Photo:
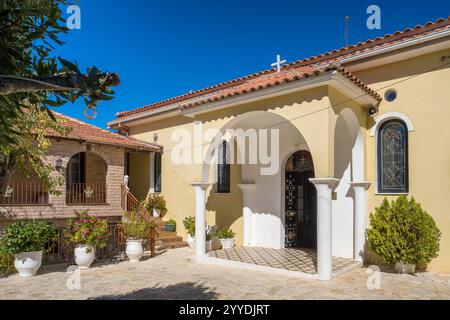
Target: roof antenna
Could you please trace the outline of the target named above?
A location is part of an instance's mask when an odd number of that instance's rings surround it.
[[[345,46],[347,49],[349,42],[349,26],[350,16],[345,16],[344,21],[345,19]]]

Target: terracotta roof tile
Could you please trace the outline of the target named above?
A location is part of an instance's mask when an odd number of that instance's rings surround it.
[[[255,91],[283,83],[298,80],[326,72],[327,67],[343,59],[384,47],[445,30],[450,30],[450,16],[446,19],[439,19],[434,22],[429,22],[424,25],[419,25],[412,29],[408,28],[394,33],[372,39],[353,45],[290,63],[283,66],[281,72],[277,73],[275,69],[268,69],[240,78],[225,82],[209,87],[191,92],[175,97],[141,107],[126,111],[117,113],[116,116],[121,119],[126,119],[132,116],[146,111],[159,109],[169,105],[174,105],[181,109],[194,105],[216,101],[240,94],[244,94],[250,91]],[[342,68],[335,69],[347,77],[357,85],[374,97],[380,99],[379,95],[371,89],[355,76]]]
[[[132,137],[128,137],[112,132],[100,128],[72,117],[53,111],[56,118],[62,120],[61,126],[73,128],[67,135],[62,135],[51,130],[46,135],[50,137],[84,141],[101,144],[111,145],[143,151],[162,151],[162,146],[152,143],[145,142]]]

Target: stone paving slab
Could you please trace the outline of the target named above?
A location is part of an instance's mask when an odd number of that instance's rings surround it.
[[[300,272],[308,274],[317,274],[317,255],[315,250],[295,248],[274,249],[259,247],[245,247],[237,246],[232,248],[212,251],[207,254],[208,256],[220,259],[252,264],[291,271]],[[358,262],[352,259],[346,259],[337,257],[333,257],[333,273],[338,273],[350,267],[358,264]]]
[[[0,279],[0,299],[180,299],[201,300],[212,299],[414,299],[450,299],[450,274],[424,273],[413,276],[381,273],[381,290],[371,290],[367,288],[368,273],[366,268],[357,268],[327,282],[268,274],[254,271],[233,269],[228,267],[201,265],[187,260],[193,258],[194,252],[188,248],[182,248],[169,251],[157,257],[136,263],[122,262],[115,264],[95,266],[87,270],[81,270],[81,289],[69,290],[66,285],[67,280],[74,275],[66,272],[65,266],[50,266],[42,267],[37,276],[30,278],[21,278],[16,274]]]

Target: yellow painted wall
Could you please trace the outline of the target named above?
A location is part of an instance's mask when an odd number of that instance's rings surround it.
[[[442,233],[440,255],[428,267],[433,270],[444,271],[450,271],[450,207],[448,203],[450,192],[450,72],[449,66],[435,71],[428,71],[443,65],[440,57],[450,54],[450,50],[439,52],[357,73],[358,77],[372,88],[376,90],[383,88],[378,92],[383,95],[388,88],[396,88],[398,95],[397,99],[392,102],[383,101],[380,106],[380,115],[387,112],[400,112],[408,116],[414,127],[414,131],[409,133],[409,194],[415,197],[421,204],[435,219]],[[369,212],[373,211],[376,206],[380,205],[385,196],[376,194],[376,144],[375,137],[371,137],[369,133],[370,129],[373,125],[373,120],[368,119],[367,147],[366,157],[367,169],[367,180],[372,182],[369,192],[368,203]],[[388,199],[395,199],[395,196],[389,196]]]
[[[194,181],[200,181],[202,176],[202,166],[198,164],[184,165],[174,165],[171,159],[171,153],[178,143],[171,138],[174,129],[186,129],[193,135],[194,127],[194,121],[202,121],[204,131],[210,128],[221,129],[237,116],[248,112],[259,111],[267,111],[288,119],[294,119],[292,122],[304,136],[310,148],[314,158],[316,170],[320,176],[330,176],[330,171],[328,153],[328,139],[323,137],[330,137],[329,126],[325,125],[329,120],[329,103],[327,88],[323,87],[289,95],[241,105],[200,115],[194,119],[182,116],[178,116],[130,128],[129,134],[141,140],[152,141],[154,133],[158,133],[158,142],[164,146],[164,153],[162,159],[162,195],[166,198],[168,210],[166,219],[172,218],[176,220],[178,227],[177,232],[183,236],[187,236],[182,225],[182,220],[188,216],[194,216],[194,192],[190,183]],[[215,193],[214,186],[210,187],[207,194],[206,214],[207,224],[216,224],[219,228],[230,227],[237,233],[237,244],[241,244],[243,235],[242,214],[242,192],[238,186],[241,181],[241,165],[232,165],[231,186],[231,194],[221,194]],[[214,166],[210,166],[209,175],[209,181],[214,183]],[[209,145],[203,146],[205,152]],[[133,171],[133,163],[130,170]]]
[[[409,170],[410,192],[435,219],[443,234],[441,245],[440,256],[431,263],[430,269],[450,271],[450,210],[446,200],[450,192],[450,79],[450,67],[429,71],[441,64],[441,57],[450,54],[450,50],[443,51],[384,66],[355,73],[358,77],[375,90],[382,88],[379,92],[382,96],[387,88],[396,88],[399,97],[393,102],[382,101],[379,114],[396,111],[406,114],[413,122],[414,131],[409,133]],[[209,128],[221,128],[237,116],[250,111],[262,110],[274,113],[291,120],[304,136],[312,153],[317,177],[333,176],[334,128],[341,106],[326,110],[327,106],[339,104],[347,98],[334,90],[324,87],[317,89],[242,105],[201,115],[194,119],[202,122],[205,130]],[[154,133],[158,133],[158,142],[164,145],[162,185],[162,194],[167,199],[168,209],[168,218],[173,218],[178,222],[180,234],[185,235],[182,225],[183,217],[194,215],[194,194],[190,182],[201,180],[202,165],[173,165],[170,158],[170,151],[177,143],[171,139],[172,130],[181,128],[192,132],[194,127],[192,118],[180,116],[130,128],[130,135],[151,142]],[[232,166],[232,191],[229,195],[216,194],[210,189],[207,200],[207,222],[222,227],[231,227],[238,232],[238,243],[241,243],[242,229],[242,193],[236,185],[240,180],[240,166]],[[355,103],[347,103],[341,107],[350,107],[356,114],[361,124],[365,139],[366,180],[372,182],[368,196],[368,212],[373,211],[382,201],[385,196],[376,194],[375,140],[369,133],[374,121],[365,115],[364,110]],[[210,180],[214,173],[210,170]]]

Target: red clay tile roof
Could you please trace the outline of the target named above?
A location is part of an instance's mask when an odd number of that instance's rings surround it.
[[[102,129],[77,119],[53,111],[56,118],[62,120],[61,126],[71,127],[73,129],[66,135],[62,135],[51,130],[46,134],[50,137],[67,139],[90,142],[93,143],[111,145],[143,151],[162,151],[162,146],[152,143],[141,141],[132,137],[128,137]]]
[[[229,97],[281,84],[285,82],[299,80],[302,78],[317,75],[330,70],[329,66],[334,63],[338,63],[342,59],[365,53],[377,49],[401,43],[405,41],[446,30],[450,30],[450,17],[446,19],[440,19],[434,22],[429,22],[424,25],[420,25],[377,38],[308,58],[290,63],[282,67],[282,71],[278,74],[275,69],[269,69],[237,79],[225,82],[212,86],[148,105],[127,111],[117,113],[116,116],[121,119],[126,119],[134,115],[151,110],[155,110],[170,105],[177,105],[179,109],[183,109],[195,105],[217,101]],[[335,68],[371,95],[379,99],[380,97],[355,76],[342,68]]]

